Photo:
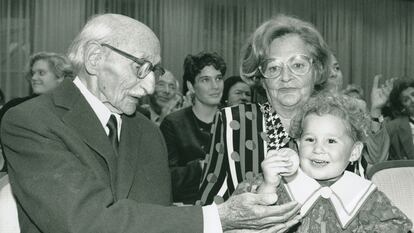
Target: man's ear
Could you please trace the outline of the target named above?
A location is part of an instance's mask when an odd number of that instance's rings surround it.
[[[194,90],[194,88],[191,82],[190,81],[186,81],[186,83],[188,90],[192,93],[196,92]]]
[[[97,71],[101,61],[102,61],[104,57],[104,53],[103,48],[99,43],[95,42],[90,42],[85,46],[84,59],[85,68],[87,73],[92,75],[96,75],[98,71]]]
[[[351,155],[349,159],[350,162],[354,162],[358,160],[360,157],[362,153],[363,147],[363,143],[359,141],[357,141],[356,143],[355,141],[353,148],[351,152]]]

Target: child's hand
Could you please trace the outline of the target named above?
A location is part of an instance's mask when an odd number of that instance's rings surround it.
[[[278,185],[280,181],[280,176],[278,175],[285,176],[289,176],[294,174],[297,170],[299,166],[299,158],[297,154],[294,150],[287,148],[283,148],[279,150],[273,150],[269,151],[267,156],[265,160],[261,164],[265,181],[265,183],[269,184]]]

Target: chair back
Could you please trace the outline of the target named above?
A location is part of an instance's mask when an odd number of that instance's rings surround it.
[[[0,178],[0,233],[20,233],[20,230],[18,218],[17,208],[15,200],[11,190],[11,187],[9,182],[8,175],[6,175]]]
[[[379,190],[386,194],[393,204],[406,214],[410,220],[414,221],[414,160],[398,160],[394,161],[387,161],[381,162],[372,166],[367,172],[367,178],[372,180],[373,183],[377,186]]]

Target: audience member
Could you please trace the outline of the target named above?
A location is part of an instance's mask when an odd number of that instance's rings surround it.
[[[367,104],[364,98],[363,90],[362,87],[359,86],[355,84],[348,84],[345,89],[342,90],[342,93],[348,96],[352,97],[356,99],[360,108],[364,110],[368,110],[367,108]]]
[[[414,159],[414,85],[414,79],[409,79],[407,80],[404,79],[393,82],[393,87],[389,94],[389,98],[387,98],[387,93],[384,94],[382,104],[386,98],[389,104],[377,105],[376,110],[377,114],[374,119],[381,122],[384,121],[386,129],[389,135],[390,143],[388,152],[389,152],[388,160],[393,160]],[[378,114],[380,107],[386,107],[388,116],[384,119],[383,115],[382,115]],[[383,114],[386,112],[383,109]]]
[[[60,86],[49,94],[43,95],[16,106],[6,113],[1,128],[4,150],[9,168],[10,183],[17,201],[21,232],[109,232],[218,232],[235,228],[262,229],[269,228],[268,232],[281,232],[298,222],[297,203],[293,202],[278,206],[271,205],[278,199],[275,194],[259,194],[249,193],[233,196],[224,204],[208,206],[171,207],[171,182],[167,161],[167,151],[159,129],[142,115],[136,112],[138,98],[153,92],[156,76],[162,74],[162,69],[158,64],[160,60],[160,43],[154,33],[145,25],[129,17],[113,14],[103,14],[95,17],[88,21],[69,49],[69,57],[74,64],[77,76],[74,80],[65,79]]]
[[[348,164],[357,161],[361,155],[364,139],[369,131],[370,119],[365,109],[361,109],[355,98],[332,94],[323,94],[310,99],[296,116],[292,124],[291,133],[297,140],[299,157],[295,150],[289,149],[268,152],[269,154],[262,164],[264,179],[263,183],[258,189],[258,193],[278,192],[278,203],[295,200],[302,204],[301,215],[305,216],[299,225],[288,232],[306,232],[311,233],[332,232],[408,232],[412,226],[412,222],[370,181],[345,170]],[[285,176],[281,184],[281,176]]]
[[[178,91],[179,87],[178,85],[178,81],[170,71],[166,70],[164,74],[156,81],[154,93],[149,96],[149,104],[144,105],[140,106],[150,111],[150,119],[158,125],[159,125],[165,117],[169,114],[180,109],[182,104],[182,97]]]
[[[252,102],[252,90],[250,86],[245,82],[242,80],[240,76],[232,76],[226,79],[225,78],[224,84],[223,95],[221,99],[221,104],[224,108],[225,107],[236,105],[243,103],[248,103]]]
[[[193,93],[195,97],[193,105],[168,115],[161,124],[160,128],[165,138],[168,150],[169,163],[172,173],[173,200],[176,202],[182,202],[186,204],[194,204],[198,197],[198,188],[201,177],[201,165],[208,151],[211,140],[211,127],[215,115],[219,107],[223,91],[223,77],[226,71],[226,65],[222,57],[215,53],[207,53],[203,52],[196,55],[189,55],[185,58],[183,79],[186,84],[189,91]]]
[[[224,108],[219,113],[215,121],[210,154],[207,159],[200,188],[202,204],[219,203],[231,195],[239,183],[261,172],[260,164],[265,158],[268,151],[288,147],[294,144],[293,138],[288,134],[292,119],[314,92],[323,89],[327,77],[328,61],[329,52],[326,44],[319,32],[309,23],[293,17],[280,15],[260,25],[253,34],[242,52],[241,72],[244,79],[250,83],[255,81],[263,84],[267,94],[269,102],[261,105],[255,104],[247,104]]]
[[[338,61],[334,54],[330,51],[329,60],[329,71],[328,69],[329,75],[327,81],[327,89],[332,91],[335,92],[339,92],[343,87],[343,75]]]
[[[29,60],[28,66],[28,70],[26,73],[26,79],[30,82],[33,95],[13,99],[6,103],[0,111],[0,123],[3,116],[7,110],[25,101],[41,94],[47,93],[54,89],[66,78],[70,78],[70,79],[74,77],[74,72],[71,64],[69,60],[63,55],[55,53],[47,52],[40,52],[32,55]]]

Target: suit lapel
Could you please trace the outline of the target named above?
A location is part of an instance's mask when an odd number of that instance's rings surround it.
[[[112,189],[114,194],[114,189],[116,169],[116,159],[114,151],[106,134],[95,113],[92,109],[89,104],[71,80],[65,81],[60,86],[61,91],[57,91],[53,93],[53,98],[55,105],[66,109],[62,116],[63,122],[76,131],[81,139],[93,150],[103,158],[106,162],[109,170]]]
[[[119,149],[118,172],[117,179],[117,196],[120,198],[126,198],[132,186],[133,181],[135,177],[137,161],[139,155],[138,151],[139,145],[144,146],[140,143],[142,135],[141,127],[138,121],[132,116],[128,116],[122,115],[122,122],[120,142]]]

